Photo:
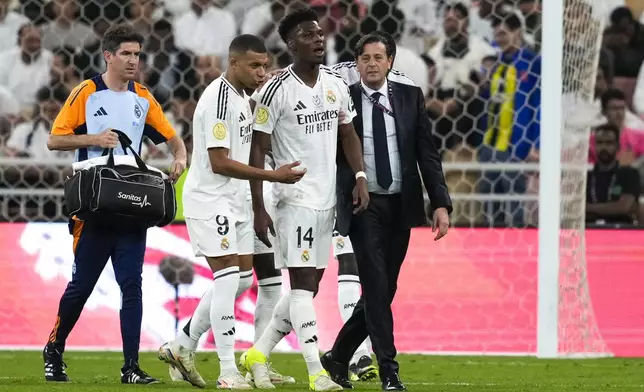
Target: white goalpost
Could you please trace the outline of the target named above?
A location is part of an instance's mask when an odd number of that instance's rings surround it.
[[[537,354],[538,358],[610,356],[609,351],[600,334],[590,299],[586,270],[585,243],[585,218],[586,166],[590,132],[591,119],[584,118],[585,108],[593,102],[594,87],[602,35],[604,10],[602,0],[542,0],[542,62],[539,213],[538,299],[537,320]]]

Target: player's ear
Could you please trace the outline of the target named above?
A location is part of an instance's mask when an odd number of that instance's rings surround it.
[[[293,38],[289,38],[287,42],[287,47],[289,51],[293,52],[297,51],[294,49],[296,48],[295,41]]]

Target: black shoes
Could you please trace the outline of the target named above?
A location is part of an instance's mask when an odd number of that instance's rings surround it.
[[[348,366],[343,364],[336,361],[332,358],[331,351],[327,351],[321,358],[321,362],[326,371],[328,372],[332,380],[337,384],[343,387],[343,389],[354,389],[353,385],[350,382],[348,376]]]
[[[382,378],[382,391],[406,391],[406,387],[404,385],[401,381],[397,373],[393,373],[389,375]]]
[[[63,354],[59,350],[55,348],[53,344],[50,343],[45,346],[43,352],[45,380],[49,382],[68,382],[69,378],[65,371],[66,365],[63,360]]]
[[[154,384],[159,383],[159,380],[154,378],[150,376],[139,367],[138,363],[132,361],[121,369],[121,384]]]

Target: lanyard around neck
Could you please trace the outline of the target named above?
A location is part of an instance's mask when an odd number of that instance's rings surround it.
[[[361,83],[359,86],[363,95],[376,107],[383,112],[387,114],[393,118],[395,118],[394,113],[394,112],[382,104],[377,100],[367,93]],[[390,100],[390,102],[393,102],[392,97],[392,93],[390,88],[388,88],[388,97]]]

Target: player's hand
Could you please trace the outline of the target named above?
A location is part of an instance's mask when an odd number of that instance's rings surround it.
[[[366,210],[368,206],[370,199],[366,180],[363,176],[357,179],[356,184],[352,192],[353,196],[353,203],[354,207],[353,214],[358,214]]]
[[[436,232],[438,228],[438,232],[434,240],[437,241],[444,237],[447,233],[449,228],[449,216],[446,208],[439,208],[434,211],[433,216],[432,232]]]
[[[116,148],[119,142],[118,136],[110,127],[104,131],[96,136],[94,145],[99,147],[106,148]]]
[[[280,167],[273,172],[275,180],[272,182],[277,182],[289,184],[292,184],[300,181],[306,172],[306,168],[298,168],[301,164],[300,160],[292,163],[284,165]]]
[[[254,226],[256,234],[259,240],[267,246],[272,248],[272,244],[268,238],[269,229],[271,234],[274,238],[276,235],[272,220],[266,210],[262,206],[261,210],[254,212]]]
[[[187,166],[187,163],[185,158],[181,158],[183,159],[175,159],[172,163],[170,170],[169,177],[170,181],[175,182],[178,180],[185,170]]]

